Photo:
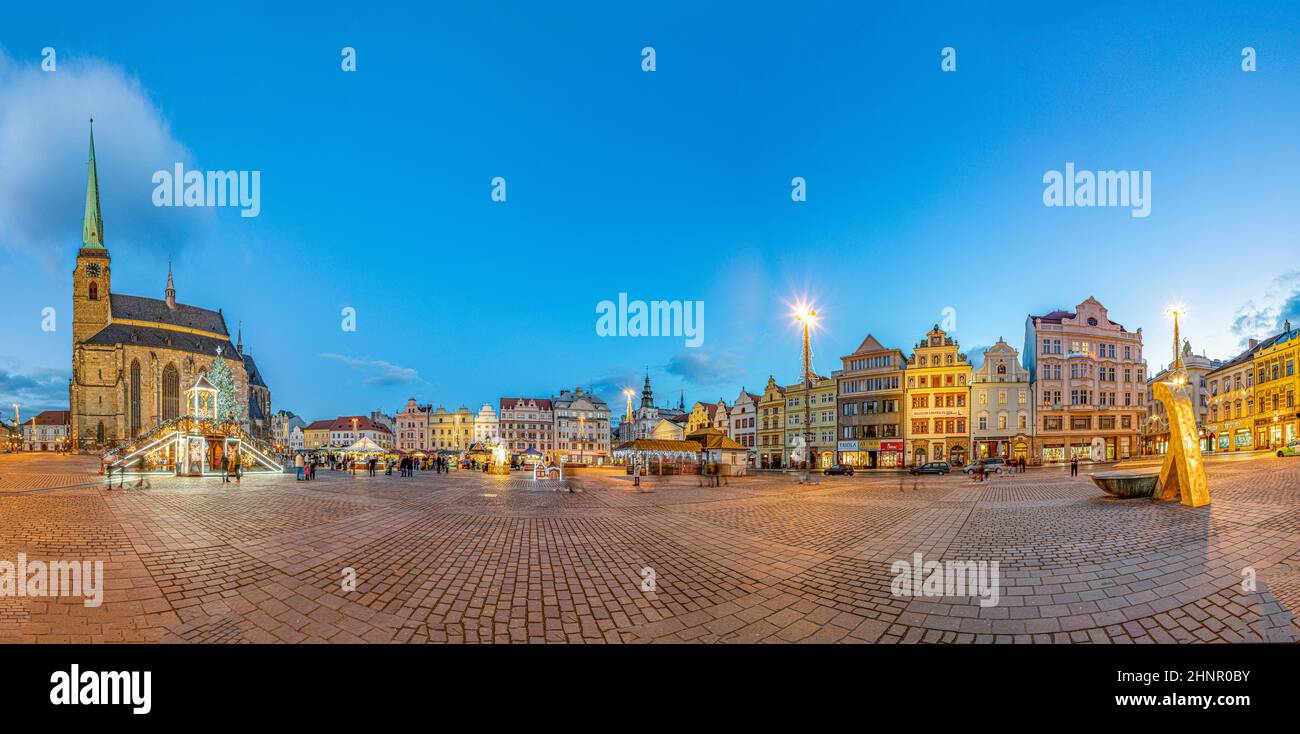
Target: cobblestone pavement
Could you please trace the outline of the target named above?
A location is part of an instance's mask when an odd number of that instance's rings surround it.
[[[0,454],[0,494],[80,485],[96,482],[98,478],[99,460],[94,457],[42,452],[30,453],[23,452],[11,454]]]
[[[323,472],[315,482],[297,482],[292,475],[248,477],[237,488],[214,479],[153,479],[147,487],[58,486],[41,480],[37,459],[0,457],[0,483],[22,474],[30,482],[0,491],[0,561],[101,559],[106,573],[103,605],[89,608],[78,598],[0,597],[0,642],[834,642],[1081,643],[1295,641],[1300,634],[1300,473],[1300,459],[1261,458],[1210,464],[1210,507],[1107,498],[1084,478],[1048,471],[1005,476],[978,485],[961,476],[915,479],[898,475],[826,478],[805,488],[784,475],[737,479],[720,488],[699,487],[694,477],[650,481],[638,492],[624,475],[592,469],[566,484],[469,473],[372,478]],[[891,564],[920,552],[926,560],[999,561],[1000,603],[985,607],[974,597],[902,597],[891,594]],[[83,475],[98,464],[63,456],[47,466],[49,476]],[[1253,569],[1255,590],[1243,590],[1244,569]]]

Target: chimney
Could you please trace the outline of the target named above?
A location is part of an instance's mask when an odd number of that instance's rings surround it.
[[[1254,349],[1259,345],[1259,340],[1252,337],[1249,341],[1249,349]]]

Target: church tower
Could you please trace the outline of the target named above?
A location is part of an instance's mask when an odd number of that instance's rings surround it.
[[[107,326],[110,320],[110,256],[103,242],[103,231],[93,134],[93,123],[92,119],[82,246],[79,250],[73,275],[73,330],[74,348]]]

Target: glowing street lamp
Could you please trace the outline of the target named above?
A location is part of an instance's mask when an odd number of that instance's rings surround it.
[[[803,333],[802,346],[802,361],[804,388],[804,453],[800,484],[810,483],[810,466],[813,441],[813,434],[811,426],[811,386],[812,382],[810,336],[810,332],[817,320],[817,311],[808,304],[799,303],[795,307],[793,318],[802,324]]]

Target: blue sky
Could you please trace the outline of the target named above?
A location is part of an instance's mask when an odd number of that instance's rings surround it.
[[[1102,3],[1076,10],[1037,3],[654,3],[619,9],[602,4],[371,4],[268,10],[260,3],[225,2],[207,7],[19,4],[0,23],[0,269],[10,317],[0,321],[0,399],[36,409],[65,405],[70,351],[70,288],[84,199],[86,119],[94,114],[106,233],[117,292],[161,297],[170,255],[180,301],[223,310],[268,378],[275,406],[313,418],[399,407],[408,396],[451,407],[594,384],[614,405],[648,365],[660,395],[710,401],[799,375],[799,338],[786,304],[807,295],[825,317],[814,341],[815,367],[828,372],[870,332],[887,345],[908,348],[951,306],[964,347],[1023,341],[1025,317],[1096,297],[1128,328],[1144,327],[1149,363],[1166,363],[1171,331],[1160,310],[1172,300],[1187,303],[1186,331],[1196,350],[1229,357],[1243,340],[1298,314],[1296,253],[1300,251],[1300,7],[1293,3]],[[236,210],[153,208],[151,175],[179,161],[195,169],[261,170],[261,216],[241,219]],[[1115,208],[1046,208],[1042,175],[1073,161],[1079,168],[1151,170],[1153,210],[1146,219]],[[705,345],[686,350],[683,338],[600,338],[595,331],[597,302],[628,296],[705,302]],[[41,331],[41,308],[59,309],[58,330]],[[357,49],[357,72],[339,69],[343,46]],[[490,201],[494,176],[507,178],[508,201]],[[806,178],[808,201],[791,202],[790,180]],[[944,46],[957,50],[957,72],[939,70]],[[1240,70],[1245,46],[1258,52],[1258,72]],[[340,310],[357,309],[357,331],[342,331]],[[640,70],[644,46],[656,48],[656,72]],[[56,49],[57,70],[39,70],[45,46]]]

